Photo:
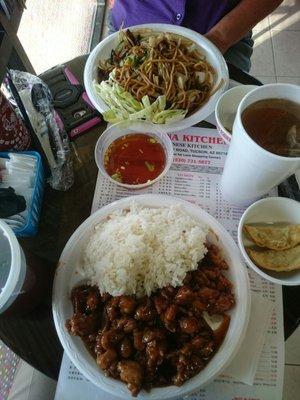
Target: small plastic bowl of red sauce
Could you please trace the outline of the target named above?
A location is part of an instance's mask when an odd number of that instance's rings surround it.
[[[106,178],[123,187],[130,189],[139,189],[144,188],[156,182],[164,176],[171,166],[173,159],[173,146],[171,141],[167,134],[161,131],[153,124],[146,122],[135,122],[127,121],[110,126],[105,130],[96,143],[95,152],[95,159],[99,170]]]

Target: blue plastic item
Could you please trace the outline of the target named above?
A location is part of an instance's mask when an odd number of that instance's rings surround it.
[[[21,151],[15,153],[23,155],[27,154],[36,158],[37,159],[35,180],[33,190],[33,194],[31,204],[28,211],[28,215],[26,224],[21,228],[14,228],[13,231],[17,237],[27,237],[36,235],[38,230],[38,226],[40,215],[44,190],[44,171],[41,157],[39,153],[35,151]],[[0,152],[0,158],[9,158],[9,154],[15,152]]]

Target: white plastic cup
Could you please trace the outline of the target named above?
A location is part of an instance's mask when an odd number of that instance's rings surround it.
[[[224,141],[228,144],[230,144],[232,136],[232,130],[234,121],[237,111],[239,105],[244,96],[251,91],[258,87],[255,85],[238,85],[226,91],[219,99],[216,105],[215,112],[215,116],[217,124],[217,128],[218,132]]]
[[[0,219],[0,314],[7,310],[12,304],[20,293],[26,276],[26,262],[24,254],[13,231],[5,222]]]
[[[300,157],[285,157],[274,154],[260,147],[247,133],[242,123],[241,117],[244,110],[251,104],[260,100],[272,98],[287,99],[300,104],[300,86],[289,84],[269,84],[253,90],[244,97],[239,105],[233,128],[233,133],[231,142],[226,160],[221,182],[221,189],[225,199],[234,204],[243,206],[248,205],[262,196],[268,193],[271,189],[279,184],[295,172],[300,168]]]

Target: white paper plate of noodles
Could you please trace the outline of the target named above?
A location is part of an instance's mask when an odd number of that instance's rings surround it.
[[[161,129],[166,132],[178,131],[192,126],[203,120],[213,112],[218,99],[228,86],[229,80],[228,68],[224,58],[221,53],[215,45],[203,36],[196,32],[184,27],[166,24],[144,24],[131,27],[129,29],[133,32],[143,29],[151,29],[156,32],[168,32],[180,35],[192,41],[198,46],[200,51],[206,56],[207,61],[211,64],[215,71],[215,77],[211,95],[207,102],[196,111],[189,116],[180,121],[167,124],[157,124]],[[113,49],[118,45],[118,31],[102,40],[93,50],[89,56],[86,63],[84,73],[84,83],[88,96],[95,107],[101,114],[110,108],[99,96],[96,92],[93,83],[98,81],[98,66],[99,62],[109,58]]]

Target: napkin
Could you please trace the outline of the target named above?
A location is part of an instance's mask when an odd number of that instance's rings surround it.
[[[229,366],[224,372],[224,374],[233,377],[241,382],[249,385],[253,385],[254,380],[260,357],[265,340],[267,331],[274,305],[270,300],[263,298],[260,294],[251,293],[251,311],[247,331],[245,337],[237,354]]]

